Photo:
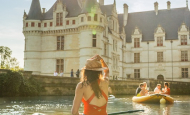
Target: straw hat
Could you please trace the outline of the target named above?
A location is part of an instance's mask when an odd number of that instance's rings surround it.
[[[92,59],[87,59],[85,66],[81,69],[83,69],[87,70],[100,71],[107,69],[107,67],[102,67],[102,65],[100,61],[95,58],[94,59],[90,58]]]

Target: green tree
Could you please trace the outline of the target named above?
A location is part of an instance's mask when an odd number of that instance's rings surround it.
[[[5,46],[0,46],[0,57],[1,55],[0,66],[2,68],[9,68],[10,67],[9,63],[11,56],[12,52],[10,48]]]
[[[10,61],[10,69],[15,70],[19,70],[19,63],[15,57],[12,58],[11,56]]]

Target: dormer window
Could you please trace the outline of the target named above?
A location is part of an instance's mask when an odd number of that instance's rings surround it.
[[[135,48],[139,48],[140,46],[140,39],[138,38],[134,38],[134,46]]]
[[[97,21],[98,17],[97,19],[97,14],[95,14],[94,17],[94,21]]]
[[[88,16],[88,21],[91,21],[91,16]]]
[[[62,26],[63,24],[63,13],[56,13],[56,26]]]
[[[157,46],[163,46],[163,37],[157,37]]]
[[[33,22],[31,22],[31,27],[34,27],[35,25],[35,23]]]
[[[84,17],[81,17],[81,22],[84,22]]]
[[[187,45],[187,35],[181,35],[181,45]]]

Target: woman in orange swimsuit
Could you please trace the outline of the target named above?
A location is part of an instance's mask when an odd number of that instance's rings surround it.
[[[88,59],[86,63],[84,68],[82,69],[81,74],[82,74],[81,81],[77,86],[75,91],[75,95],[71,112],[72,112],[72,115],[107,115],[106,109],[107,105],[108,97],[108,81],[109,71],[108,67],[104,61],[99,55],[96,55],[90,59]],[[84,104],[84,110],[83,114],[79,114],[79,109],[81,102],[81,100]],[[102,70],[104,73],[104,75],[102,75]]]

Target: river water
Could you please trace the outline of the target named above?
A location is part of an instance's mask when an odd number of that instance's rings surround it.
[[[20,97],[4,98],[0,98],[0,115],[70,115],[70,112],[72,105],[73,96],[42,96],[40,97]],[[144,110],[144,112],[138,112],[129,114],[132,115],[190,115],[190,95],[187,96],[177,95],[172,96],[175,100],[174,104],[168,104],[164,105],[160,104],[141,104],[132,102],[132,95],[118,95],[108,101],[107,112],[109,113],[122,111],[135,110]],[[82,103],[79,111],[82,112],[83,110],[83,106]]]

